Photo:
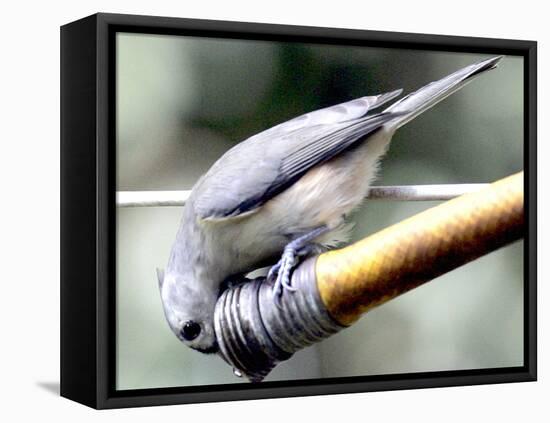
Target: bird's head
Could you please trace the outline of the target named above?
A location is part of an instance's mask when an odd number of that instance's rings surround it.
[[[210,288],[210,284],[195,280],[189,275],[167,272],[157,269],[160,293],[166,319],[171,329],[178,339],[191,348],[204,353],[216,353],[218,349],[214,328],[213,318],[217,295],[217,291]]]

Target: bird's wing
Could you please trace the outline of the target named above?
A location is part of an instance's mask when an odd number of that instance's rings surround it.
[[[370,110],[374,110],[395,98],[401,94],[403,90],[399,89],[394,91],[374,96],[368,96],[355,99],[347,102],[310,112],[280,124],[260,133],[253,138],[260,136],[271,135],[277,133],[287,134],[298,129],[319,125],[340,123],[360,118],[366,115]]]
[[[196,214],[200,219],[215,220],[231,218],[253,212],[258,209],[266,202],[289,187],[314,166],[327,161],[351,147],[354,143],[381,128],[384,124],[397,116],[394,112],[365,116],[367,112],[396,97],[401,90],[377,96],[365,97],[317,111],[304,115],[267,130],[235,146],[220,158],[196,185],[190,198]]]

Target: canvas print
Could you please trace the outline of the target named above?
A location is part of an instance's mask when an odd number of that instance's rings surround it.
[[[524,160],[524,60],[522,56],[174,35],[117,32],[115,45],[116,111],[116,390],[125,390],[324,379],[461,370],[509,368],[524,366],[523,164]]]

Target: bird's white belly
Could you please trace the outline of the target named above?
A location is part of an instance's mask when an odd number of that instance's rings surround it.
[[[343,225],[343,217],[360,204],[367,194],[370,185],[376,174],[379,160],[386,150],[392,134],[382,128],[366,142],[352,150],[310,170],[289,188],[267,202],[253,214],[237,218],[227,225],[219,225],[217,233],[217,245],[230,247],[236,260],[231,271],[237,273],[256,268],[258,263],[279,254],[287,243],[298,236],[322,225],[333,229],[320,237],[315,241],[330,246],[345,241],[349,230]]]
[[[298,233],[310,230],[321,225],[326,225],[332,228],[338,227],[342,222],[342,217],[349,213],[362,202],[368,192],[369,187],[377,172],[379,160],[386,150],[392,135],[382,129],[356,148],[312,169],[292,186],[265,204],[255,217],[260,220],[264,219],[260,213],[264,214],[282,230],[292,233]]]

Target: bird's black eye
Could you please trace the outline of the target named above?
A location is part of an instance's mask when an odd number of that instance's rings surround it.
[[[200,334],[201,328],[199,324],[193,321],[187,321],[183,326],[181,330],[181,335],[185,340],[190,341],[194,339]]]

